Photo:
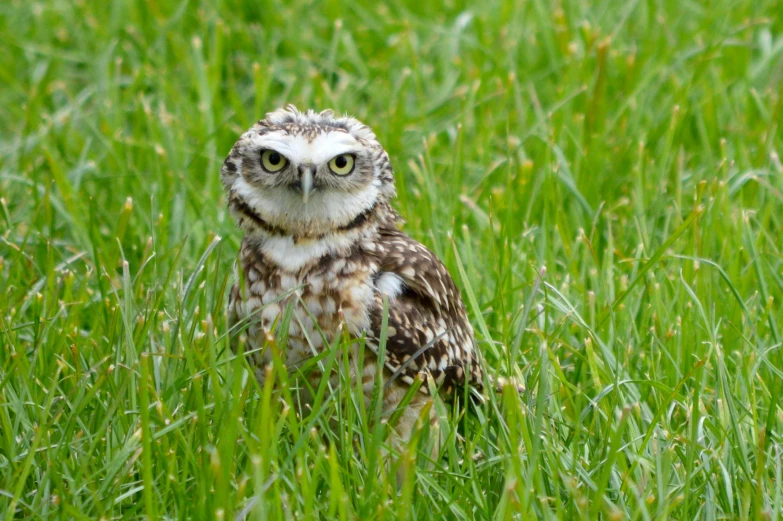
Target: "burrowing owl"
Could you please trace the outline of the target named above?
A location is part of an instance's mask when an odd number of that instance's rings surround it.
[[[272,359],[267,339],[276,334],[288,304],[294,307],[282,358],[291,372],[338,342],[343,326],[352,337],[363,337],[349,354],[352,379],[361,378],[366,399],[370,398],[378,371],[376,367],[385,296],[388,302],[387,340],[383,362],[387,381],[383,396],[383,416],[388,417],[396,410],[417,375],[425,381],[394,427],[397,441],[407,440],[423,406],[430,400],[428,380],[447,395],[468,385],[482,389],[482,372],[472,330],[460,294],[446,268],[431,251],[396,228],[399,217],[389,202],[395,195],[394,175],[388,156],[371,129],[352,117],[336,117],[331,110],[301,112],[292,106],[269,113],[239,138],[222,166],[221,177],[228,194],[228,207],[244,233],[239,258],[241,273],[229,296],[229,323],[247,322],[247,346],[254,354],[257,378],[263,380],[264,368]],[[324,376],[316,369],[306,376],[313,389]],[[362,374],[358,374],[356,359],[360,354],[364,357]]]

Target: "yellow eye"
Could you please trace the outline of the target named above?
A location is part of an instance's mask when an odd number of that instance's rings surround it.
[[[286,158],[274,150],[264,150],[261,155],[261,160],[262,166],[268,173],[275,173],[281,170],[286,166],[287,162]]]
[[[353,171],[354,165],[354,156],[349,154],[343,154],[337,156],[328,162],[330,170],[335,174],[339,176],[344,176],[349,174]]]

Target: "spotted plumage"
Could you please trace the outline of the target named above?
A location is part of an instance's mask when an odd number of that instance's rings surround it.
[[[238,279],[229,297],[229,322],[246,324],[247,343],[261,381],[272,356],[270,339],[286,335],[282,358],[290,371],[309,366],[308,379],[314,388],[325,376],[309,362],[335,343],[342,331],[366,341],[354,343],[350,354],[352,378],[361,379],[368,398],[374,386],[384,304],[388,301],[387,339],[383,361],[387,383],[384,389],[384,416],[392,414],[417,376],[425,381],[396,428],[401,439],[407,439],[419,411],[431,398],[427,394],[431,384],[447,395],[470,385],[480,390],[483,378],[473,335],[460,294],[446,268],[432,252],[397,228],[399,217],[389,203],[396,193],[390,159],[369,128],[352,117],[337,117],[331,112],[298,111],[292,106],[270,113],[240,137],[222,166],[221,177],[228,194],[228,208],[245,234],[240,248]],[[294,310],[286,332],[278,331],[285,308],[291,304]],[[363,355],[362,374],[356,361]],[[335,373],[327,376],[337,382]]]

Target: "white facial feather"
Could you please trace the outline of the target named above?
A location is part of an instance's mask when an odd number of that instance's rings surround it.
[[[272,224],[285,227],[292,225],[305,227],[320,222],[334,227],[345,226],[358,215],[372,207],[378,198],[378,187],[371,184],[356,192],[347,192],[315,191],[306,204],[300,195],[285,187],[270,188],[259,191],[240,176],[234,184],[235,191],[260,217]]]
[[[312,141],[302,135],[289,135],[282,131],[275,131],[262,135],[250,134],[250,142],[256,149],[272,149],[283,155],[294,165],[307,164],[321,165],[342,154],[351,153],[359,153],[362,149],[362,145],[352,135],[342,132],[330,132],[318,134]]]

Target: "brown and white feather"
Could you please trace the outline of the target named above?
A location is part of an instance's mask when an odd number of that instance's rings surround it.
[[[352,336],[366,339],[354,345],[350,357],[364,356],[364,370],[358,375],[358,364],[353,364],[351,378],[361,378],[366,390],[373,388],[385,297],[388,301],[388,327],[383,364],[394,383],[384,392],[390,414],[399,403],[400,395],[418,376],[448,395],[468,385],[481,389],[483,379],[479,355],[460,293],[444,265],[432,252],[397,228],[399,217],[389,203],[395,194],[394,175],[388,156],[369,127],[348,116],[337,117],[331,112],[300,111],[290,107],[269,114],[240,137],[225,161],[220,175],[228,194],[228,208],[245,234],[237,263],[242,273],[229,296],[229,318],[233,323],[246,322],[247,341],[260,380],[272,356],[267,344],[288,305],[294,306],[283,357],[292,372],[333,344],[343,325]],[[267,173],[258,160],[263,150],[273,150],[288,161],[278,175]],[[350,154],[356,165],[349,176],[332,175],[326,164],[339,154]],[[303,198],[298,186],[304,170],[310,168],[315,181],[312,198]],[[322,375],[315,369],[306,378],[315,386],[325,376],[337,382],[336,374]],[[420,387],[426,393],[429,385]]]

